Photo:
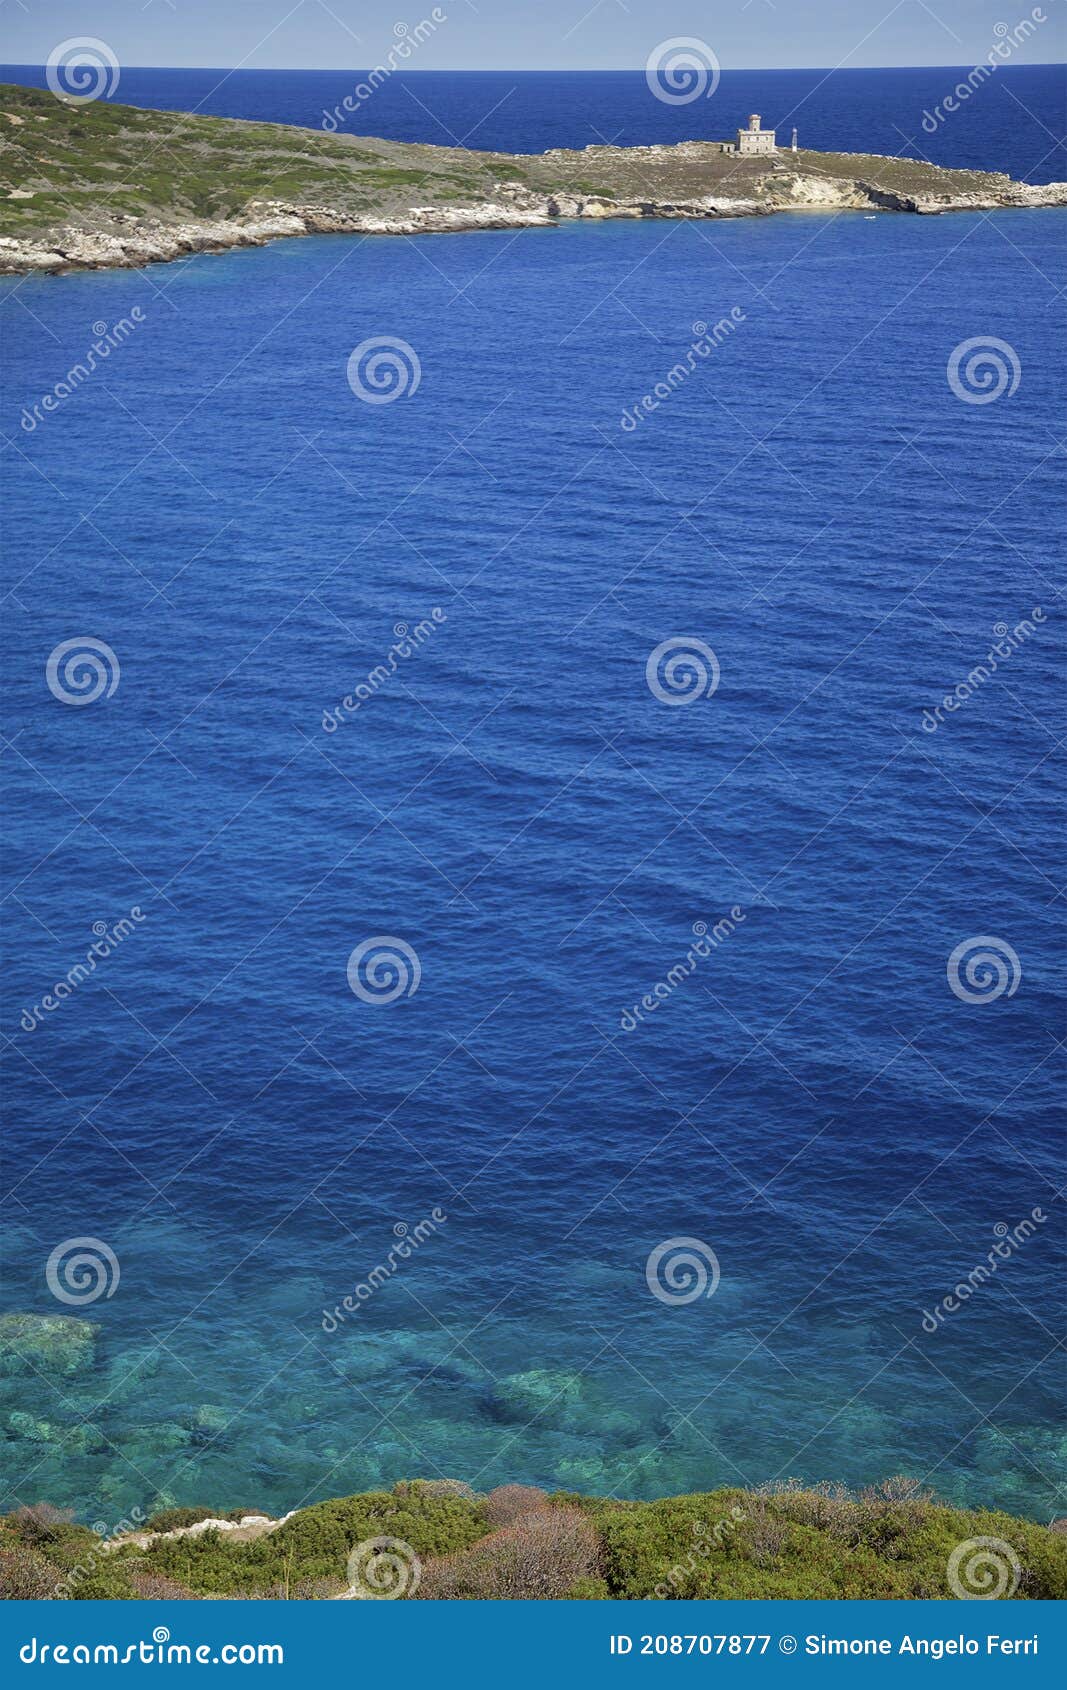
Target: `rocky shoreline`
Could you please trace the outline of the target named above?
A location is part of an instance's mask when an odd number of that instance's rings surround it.
[[[146,110],[105,101],[72,105],[44,91],[0,83],[0,273],[19,275],[146,265],[310,234],[414,236],[423,234],[550,227],[571,219],[721,219],[803,210],[899,211],[919,214],[1067,205],[1067,183],[1029,186],[1000,173],[941,168],[916,159],[799,150],[744,157],[722,142],[704,141],[507,154],[309,130],[293,126]]]
[[[761,216],[792,210],[874,210],[938,216],[947,212],[1067,206],[1067,183],[1036,186],[1005,181],[1004,187],[987,192],[906,194],[859,179],[849,181],[799,173],[780,177],[758,198],[735,198],[711,195],[685,200],[623,199],[558,193],[543,196],[501,185],[498,197],[461,206],[418,206],[390,215],[346,211],[338,207],[284,203],[280,201],[254,202],[242,218],[170,221],[149,217],[117,216],[106,229],[67,225],[48,237],[28,239],[0,236],[0,274],[58,273],[73,270],[141,267],[202,253],[220,253],[234,248],[262,246],[277,239],[327,234],[404,236],[554,226],[571,219],[716,219]]]

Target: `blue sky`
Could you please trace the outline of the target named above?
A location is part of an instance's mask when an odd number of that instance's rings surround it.
[[[725,69],[846,65],[973,64],[989,53],[998,21],[1012,26],[1032,12],[1033,0],[728,0],[720,5],[684,0],[439,0],[446,19],[411,57],[410,69],[641,68],[655,45],[673,36],[694,36],[710,44]],[[0,15],[6,62],[43,63],[54,45],[73,36],[99,36],[126,65],[364,68],[387,54],[398,21],[413,27],[433,10],[434,0],[6,0]],[[1066,58],[1064,0],[1041,0],[1047,21],[1014,57],[1015,62],[1058,62]]]

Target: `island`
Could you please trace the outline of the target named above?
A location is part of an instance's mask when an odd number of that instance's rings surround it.
[[[803,209],[934,212],[1067,205],[1067,182],[1029,186],[1000,173],[947,169],[914,159],[781,148],[755,115],[733,140],[509,154],[381,140],[342,132],[145,109],[109,102],[73,103],[37,89],[3,83],[0,87],[0,273],[18,274],[143,265],[305,234],[347,233],[393,235],[550,225],[572,218],[725,218]]]

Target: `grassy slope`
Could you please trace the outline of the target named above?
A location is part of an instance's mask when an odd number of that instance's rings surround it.
[[[71,224],[107,229],[115,215],[156,217],[164,221],[242,216],[253,201],[274,200],[385,215],[415,206],[468,204],[491,197],[497,183],[521,183],[538,192],[600,193],[622,198],[687,199],[711,193],[742,198],[755,194],[770,169],[765,161],[739,159],[693,143],[667,152],[603,148],[538,155],[510,155],[391,142],[280,125],[147,110],[100,101],[77,106],[58,101],[49,92],[0,84],[0,235],[32,238]],[[996,179],[975,172],[941,171],[920,162],[806,153],[782,156],[788,167],[850,179],[858,176],[902,192],[973,190]]]
[[[80,1598],[143,1598],[162,1595],[326,1598],[344,1589],[346,1558],[355,1545],[380,1535],[403,1540],[424,1562],[423,1594],[516,1594],[628,1599],[670,1594],[680,1598],[952,1598],[947,1561],[955,1548],[973,1538],[994,1538],[1010,1546],[1022,1569],[1015,1599],[1067,1597],[1067,1536],[996,1511],[962,1511],[910,1493],[902,1480],[856,1498],[829,1486],[812,1492],[789,1487],[772,1494],[726,1490],[641,1504],[511,1491],[510,1529],[501,1533],[492,1500],[447,1482],[400,1484],[393,1490],[314,1504],[255,1542],[238,1542],[218,1531],[102,1553],[92,1532],[27,1511],[0,1520],[0,1594],[45,1597],[80,1564],[69,1593]],[[523,1533],[531,1505],[538,1519],[561,1512],[596,1544],[589,1575],[564,1588],[549,1566],[512,1556],[505,1575],[511,1583],[484,1582],[486,1557],[501,1564],[500,1543]],[[450,1583],[434,1579],[446,1556]],[[161,1516],[160,1528],[180,1523]]]

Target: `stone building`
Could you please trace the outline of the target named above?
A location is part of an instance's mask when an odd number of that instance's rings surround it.
[[[758,154],[762,155],[775,153],[776,149],[776,132],[772,129],[766,130],[761,127],[761,118],[759,114],[753,114],[749,116],[747,128],[737,130],[736,152],[747,155]]]

